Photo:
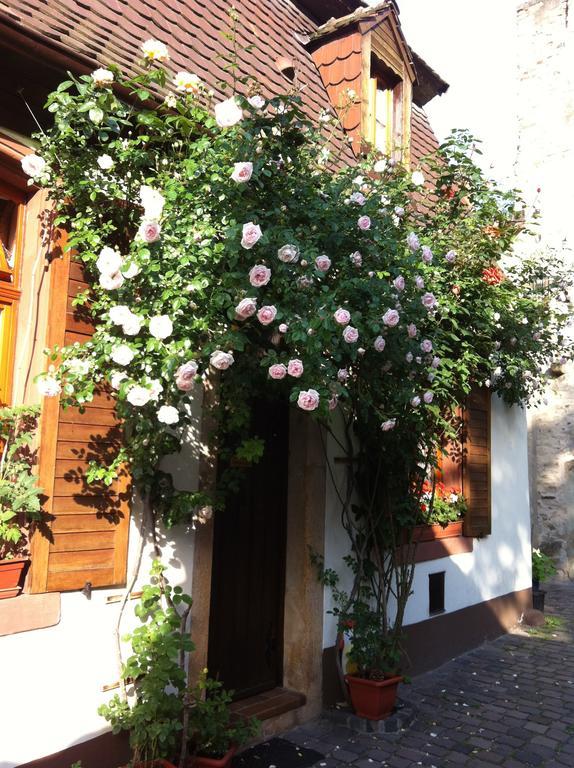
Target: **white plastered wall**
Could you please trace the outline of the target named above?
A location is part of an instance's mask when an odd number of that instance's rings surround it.
[[[445,570],[445,612],[451,612],[532,586],[531,585],[530,526],[526,412],[518,407],[509,408],[496,396],[492,398],[491,433],[492,534],[484,539],[474,539],[474,551],[416,565],[412,595],[407,606],[405,621],[407,625],[430,619],[428,608],[428,574]],[[350,575],[343,570],[342,558],[348,551],[347,537],[341,526],[337,494],[328,477],[326,517],[325,565],[341,574],[343,587],[350,584]],[[336,619],[327,613],[324,623],[323,648],[330,647],[335,643]],[[325,589],[325,605],[327,612],[332,606],[330,591]],[[332,440],[330,460],[336,453],[336,444]]]

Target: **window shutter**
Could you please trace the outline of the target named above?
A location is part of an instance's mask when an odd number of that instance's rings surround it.
[[[462,489],[469,508],[464,520],[464,532],[465,536],[480,537],[491,534],[491,491],[490,468],[490,416],[491,394],[487,388],[475,388],[471,392],[464,408]]]
[[[90,460],[102,461],[106,456],[115,454],[121,440],[121,430],[115,411],[115,402],[109,394],[101,392],[82,414],[77,408],[61,409],[57,400],[45,398],[41,416],[39,483],[46,496],[44,507],[46,523],[35,533],[32,542],[32,571],[31,588],[33,592],[81,590],[88,581],[94,587],[118,586],[125,583],[126,575],[130,501],[130,479],[126,472],[110,487],[89,485],[84,477]],[[73,297],[88,287],[81,263],[70,260],[69,253],[52,261],[50,316],[48,336],[48,346],[88,341],[94,328],[90,319],[72,305]]]

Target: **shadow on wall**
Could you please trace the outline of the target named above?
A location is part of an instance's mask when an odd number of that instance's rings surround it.
[[[128,735],[124,733],[115,736],[108,732],[83,743],[74,745],[50,756],[45,757],[23,764],[7,761],[0,762],[0,768],[12,768],[17,765],[21,768],[69,768],[76,762],[81,761],[82,768],[116,768],[127,764],[131,755]]]

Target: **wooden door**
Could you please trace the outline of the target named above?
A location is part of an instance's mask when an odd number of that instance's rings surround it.
[[[216,515],[214,525],[213,563],[209,631],[208,666],[210,675],[222,681],[226,688],[235,690],[234,699],[241,699],[282,685],[284,588],[285,576],[289,406],[275,401],[256,405],[254,416],[255,434],[265,440],[265,453],[259,463],[245,471],[238,491],[231,494],[225,509]]]

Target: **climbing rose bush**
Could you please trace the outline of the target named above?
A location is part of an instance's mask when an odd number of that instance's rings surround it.
[[[90,342],[57,350],[58,360],[40,383],[46,396],[62,392],[65,403],[86,404],[100,388],[114,390],[127,436],[120,460],[129,460],[134,478],[148,489],[163,455],[177,450],[191,422],[191,403],[206,376],[220,383],[220,449],[255,459],[262,453],[249,425],[252,405],[260,397],[286,399],[327,426],[337,409],[383,450],[400,453],[400,436],[408,436],[410,467],[449,431],[449,417],[473,384],[489,387],[510,403],[525,402],[542,388],[544,365],[563,354],[564,297],[570,282],[550,261],[506,257],[523,226],[519,197],[485,179],[472,161],[473,140],[463,132],[453,136],[416,171],[375,154],[350,164],[334,119],[309,120],[297,94],[263,99],[255,82],[242,83],[243,92],[216,99],[193,73],[179,72],[172,81],[161,65],[170,54],[158,40],[143,45],[145,73],[130,80],[115,66],[63,82],[47,101],[55,124],[39,138],[39,155],[24,159],[24,170],[49,189],[61,225],[69,231],[68,245],[84,265],[92,287],[74,302],[95,317],[96,331]]]

